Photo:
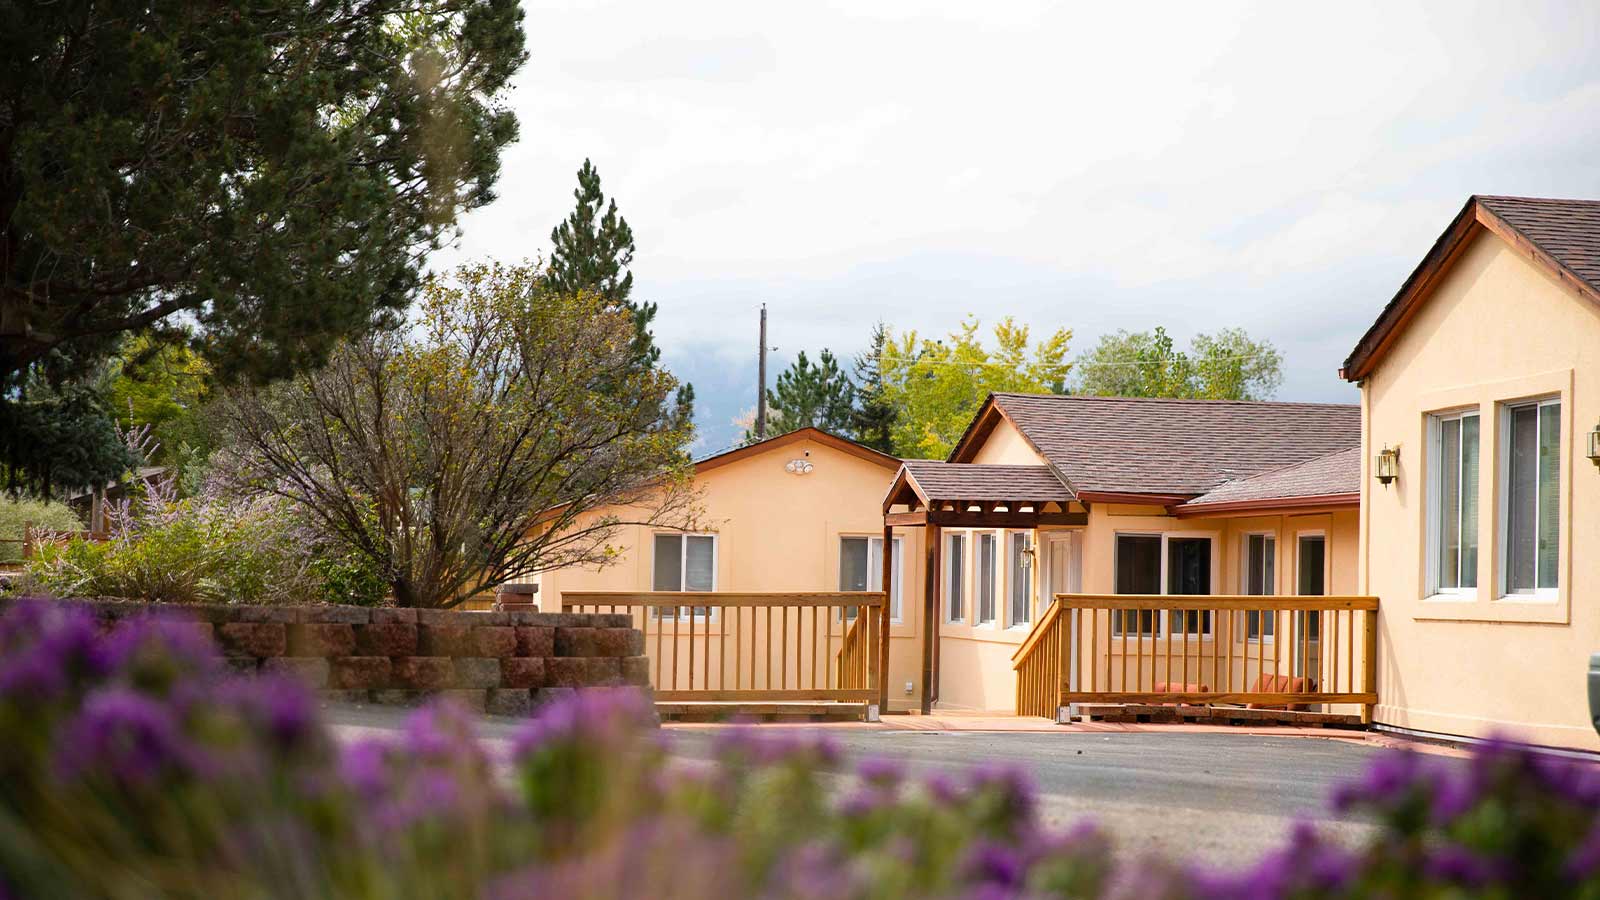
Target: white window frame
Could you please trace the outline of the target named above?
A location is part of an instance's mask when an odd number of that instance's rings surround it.
[[[1562,573],[1558,553],[1556,586],[1512,592],[1509,587],[1510,568],[1509,563],[1510,473],[1512,458],[1510,443],[1512,414],[1515,410],[1532,406],[1541,409],[1539,419],[1542,423],[1542,409],[1553,406],[1560,409],[1562,431],[1558,431],[1556,469],[1558,478],[1563,476],[1564,447],[1563,434],[1568,425],[1567,418],[1571,413],[1569,409],[1562,409],[1562,396],[1555,395],[1527,399],[1499,402],[1497,415],[1498,493],[1499,501],[1495,512],[1497,553],[1495,583],[1498,600],[1512,603],[1525,602],[1547,603],[1557,601],[1562,587]],[[1538,472],[1535,472],[1535,499],[1534,525],[1536,544],[1540,509],[1538,499]],[[1565,523],[1560,517],[1561,498],[1558,491],[1558,520],[1556,525],[1558,540],[1564,536]],[[1535,585],[1538,579],[1538,555],[1535,559]],[[1480,423],[1480,442],[1483,428]]]
[[[1000,549],[1003,555],[1003,565],[999,567],[1005,572],[1002,595],[1005,611],[1006,629],[1030,631],[1037,616],[1035,591],[1037,562],[1037,541],[1033,531],[1026,529],[1002,530]],[[1014,588],[1012,558],[1012,545],[1019,537],[1025,542],[1024,551],[1032,553],[1031,562],[1025,569],[1027,581],[1026,587],[1028,618],[1020,620],[1013,618],[1014,608],[1012,594]]]
[[[1481,485],[1485,434],[1481,410],[1476,405],[1447,411],[1429,413],[1427,427],[1427,464],[1428,474],[1424,502],[1426,521],[1426,551],[1425,598],[1449,601],[1470,600],[1478,597],[1477,572],[1472,573],[1473,586],[1467,587],[1443,588],[1439,586],[1440,536],[1442,525],[1439,514],[1438,502],[1441,496],[1443,467],[1441,430],[1444,422],[1474,417],[1478,419],[1478,441],[1479,479]],[[1483,505],[1478,502],[1476,523],[1479,559],[1483,553]],[[1457,493],[1464,507],[1465,498],[1462,492],[1466,478],[1465,467],[1459,467]],[[1458,583],[1466,572],[1458,572]]]
[[[968,581],[969,565],[970,531],[946,531],[940,538],[944,543],[942,555],[942,575],[944,592],[941,598],[941,615],[945,624],[961,625],[966,623],[968,593],[965,588]],[[959,615],[951,616],[951,602],[957,586],[961,588]],[[952,553],[952,545],[959,540],[961,546],[959,586],[955,571],[957,553]]]
[[[715,533],[664,531],[651,532],[651,568],[652,592],[656,592],[654,564],[657,539],[663,536],[677,537],[682,538],[679,543],[679,566],[680,590],[687,573],[687,556],[688,538],[695,537],[711,538],[712,552],[711,568],[713,593],[718,590],[720,559],[720,542],[719,535]],[[716,621],[715,607],[708,608],[706,613],[693,612],[692,606],[690,615],[686,616],[681,612],[682,607],[674,607],[674,613],[670,615],[664,614],[664,607],[655,607],[655,618],[659,620],[671,621],[675,619],[679,621]]]
[[[1331,543],[1327,529],[1319,528],[1296,530],[1294,537],[1294,596],[1328,596],[1332,583],[1332,562]],[[1320,538],[1323,549],[1323,558],[1321,575],[1322,595],[1304,595],[1300,593],[1301,561],[1302,540],[1306,538]],[[1308,615],[1307,611],[1301,610],[1294,614],[1296,636],[1303,636]],[[1323,634],[1322,628],[1323,620],[1319,618],[1319,632],[1315,643],[1320,646]],[[1298,653],[1292,653],[1292,657],[1298,661]]]
[[[975,627],[997,629],[1000,618],[1000,604],[1003,594],[1001,572],[1004,553],[1004,531],[973,531],[973,623]],[[991,617],[987,619],[982,618],[983,606],[982,592],[985,586],[982,575],[980,545],[986,539],[993,543],[991,558],[992,570],[986,584],[991,593]]]
[[[1118,539],[1122,537],[1157,537],[1161,539],[1159,582],[1163,590],[1159,595],[1126,595],[1131,596],[1166,596],[1169,579],[1169,559],[1168,546],[1171,538],[1209,540],[1211,549],[1209,594],[1216,595],[1220,576],[1219,554],[1221,541],[1219,533],[1184,531],[1156,532],[1136,531],[1115,531],[1113,535],[1113,579],[1117,568],[1117,553]],[[1167,623],[1175,610],[1161,609],[1156,612],[1153,632],[1136,631],[1127,636],[1131,638],[1154,640],[1165,638],[1169,630]],[[1190,632],[1171,632],[1175,635],[1187,633],[1201,640],[1214,640],[1217,617],[1214,610],[1204,631]],[[1121,632],[1114,619],[1109,634],[1121,638]]]
[[[1278,550],[1279,536],[1277,532],[1271,529],[1250,531],[1239,534],[1240,560],[1239,595],[1246,596],[1276,597],[1280,574],[1279,569]],[[1273,577],[1271,583],[1267,585],[1268,593],[1257,595],[1249,594],[1249,582],[1251,565],[1250,556],[1250,538],[1260,537],[1271,541],[1272,571]],[[1250,634],[1250,612],[1256,612],[1259,618],[1261,611],[1247,610],[1240,623],[1243,633],[1241,640],[1247,644],[1271,643],[1275,641],[1276,623],[1272,634],[1265,634],[1260,625],[1266,619],[1258,619],[1258,634],[1254,638]]]
[[[892,554],[891,591],[887,601],[890,607],[890,624],[903,624],[901,599],[904,589],[904,538],[897,534],[892,541]],[[839,534],[839,579],[843,577],[843,554],[846,540],[863,540],[867,542],[869,591],[881,590],[881,580],[875,585],[871,583],[871,569],[875,558],[881,568],[882,535],[858,534]],[[845,618],[842,607],[835,615],[835,621],[841,621]]]

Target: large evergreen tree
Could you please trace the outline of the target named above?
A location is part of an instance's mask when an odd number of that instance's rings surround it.
[[[850,431],[856,441],[885,453],[893,453],[893,430],[898,414],[898,408],[891,402],[883,371],[884,355],[889,339],[889,328],[881,320],[874,324],[870,345],[867,350],[856,357],[854,364],[854,389],[856,402],[851,414]]]
[[[780,434],[806,427],[814,427],[837,434],[848,434],[852,422],[853,387],[830,350],[823,349],[814,365],[802,350],[792,365],[778,376],[774,388],[768,390],[769,419],[768,435]],[[746,442],[753,440],[756,435],[746,434]]]
[[[614,198],[605,197],[599,172],[588,158],[577,172],[578,185],[573,194],[576,204],[571,214],[551,231],[552,250],[546,276],[550,286],[559,292],[596,291],[608,310],[627,311],[635,324],[633,363],[640,368],[654,368],[659,362],[660,352],[650,331],[658,309],[654,302],[634,302],[631,298],[633,276],[630,267],[636,249],[630,225],[619,212]],[[692,420],[693,385],[684,384],[677,390],[675,414],[682,423]]]
[[[495,101],[524,58],[521,11],[514,0],[366,0],[360,3],[260,0],[246,4],[195,3],[188,0],[20,2],[0,3],[0,404],[22,402],[23,384],[39,380],[61,390],[115,352],[123,332],[142,331],[166,341],[191,340],[221,375],[273,376],[319,362],[340,339],[396,319],[417,288],[425,252],[439,245],[461,212],[492,200],[501,148],[516,136],[516,120]],[[28,441],[54,440],[47,429]]]

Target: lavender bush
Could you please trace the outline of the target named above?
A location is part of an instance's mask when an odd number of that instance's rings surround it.
[[[957,778],[914,779],[892,760],[865,760],[849,770],[826,739],[731,731],[716,746],[712,765],[673,762],[640,694],[589,692],[548,706],[521,730],[505,759],[487,754],[470,717],[451,705],[420,709],[396,738],[339,744],[319,722],[312,698],[295,682],[226,676],[211,648],[191,626],[154,617],[126,620],[107,633],[74,606],[33,603],[14,606],[0,623],[0,897],[454,897],[669,898],[1112,897],[1600,897],[1600,783],[1593,768],[1495,744],[1456,769],[1408,752],[1387,756],[1333,799],[1338,808],[1372,816],[1380,830],[1365,847],[1340,847],[1302,826],[1278,850],[1242,872],[1218,872],[1186,861],[1118,860],[1105,836],[1089,825],[1058,833],[1039,824],[1029,781],[1013,769],[981,769]]]

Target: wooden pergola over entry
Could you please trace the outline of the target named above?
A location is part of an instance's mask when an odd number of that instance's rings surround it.
[[[942,580],[942,528],[1021,529],[1058,525],[1086,525],[1087,513],[1075,507],[1075,496],[1050,466],[956,463],[927,460],[905,460],[884,500],[884,535],[883,592],[892,597],[892,544],[894,527],[925,527],[924,627],[923,631],[921,712],[928,715],[938,694],[940,607]],[[881,634],[882,672],[888,673],[888,624],[886,620]],[[887,709],[887,676],[881,701]]]

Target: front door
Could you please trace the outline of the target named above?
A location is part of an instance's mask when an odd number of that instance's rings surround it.
[[[1299,534],[1297,538],[1296,593],[1301,596],[1324,596],[1326,592],[1326,537],[1321,534]],[[1301,676],[1310,676],[1314,682],[1321,669],[1320,643],[1322,612],[1296,612],[1294,655],[1294,671]],[[1308,690],[1317,690],[1313,685],[1308,684]]]
[[[1041,534],[1045,551],[1044,572],[1045,576],[1039,597],[1040,615],[1047,609],[1057,593],[1076,593],[1081,591],[1081,567],[1075,548],[1079,533],[1068,531],[1064,532],[1045,532]],[[1077,662],[1078,642],[1075,622],[1069,618],[1073,632],[1068,638],[1072,656],[1069,662],[1070,689],[1077,690]]]

